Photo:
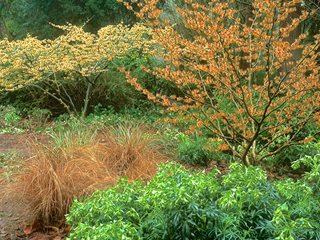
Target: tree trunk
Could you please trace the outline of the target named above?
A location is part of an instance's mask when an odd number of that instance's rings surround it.
[[[91,82],[89,82],[87,88],[85,97],[84,101],[84,105],[82,111],[82,117],[85,117],[87,114],[89,103],[91,95],[91,93],[93,85]]]

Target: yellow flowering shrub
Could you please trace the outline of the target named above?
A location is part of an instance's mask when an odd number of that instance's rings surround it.
[[[93,87],[102,73],[107,71],[111,61],[118,58],[122,58],[133,52],[138,51],[143,54],[148,52],[152,44],[148,37],[151,33],[151,30],[141,24],[136,24],[130,28],[121,24],[117,25],[110,25],[99,30],[97,34],[87,32],[81,27],[70,25],[63,26],[53,25],[66,33],[53,40],[40,40],[34,37],[29,36],[22,40],[12,41],[6,39],[0,40],[0,89],[8,91],[16,90],[30,85],[40,89],[63,104],[69,112],[75,110],[74,104],[71,98],[65,99],[59,96],[63,83],[68,80],[81,79],[86,83],[86,96],[83,97],[84,101],[83,105],[82,114],[86,113]],[[38,83],[44,83],[51,86],[54,86],[54,90],[42,87],[45,85]]]

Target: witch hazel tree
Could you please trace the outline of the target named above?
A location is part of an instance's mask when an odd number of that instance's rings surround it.
[[[301,133],[309,123],[317,123],[319,119],[320,96],[319,91],[320,82],[319,67],[319,35],[314,36],[311,41],[308,37],[308,33],[300,31],[301,26],[311,13],[303,10],[299,0],[288,1],[278,0],[269,1],[263,0],[255,0],[246,8],[241,7],[235,0],[225,1],[213,0],[204,5],[191,0],[185,1],[182,7],[175,8],[180,17],[181,23],[163,20],[158,0],[147,1],[143,4],[138,2],[139,11],[135,13],[143,20],[145,24],[153,29],[154,54],[163,60],[163,66],[143,69],[160,79],[172,82],[179,88],[178,96],[169,96],[149,91],[128,70],[126,73],[129,83],[148,96],[149,99],[164,106],[168,112],[175,112],[178,119],[191,123],[189,131],[209,130],[213,136],[223,142],[221,149],[229,149],[232,154],[247,165],[256,164],[294,144],[299,144],[309,139],[301,138]],[[125,2],[127,8],[132,9],[135,2]]]

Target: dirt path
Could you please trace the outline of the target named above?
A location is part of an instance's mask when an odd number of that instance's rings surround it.
[[[5,199],[0,202],[0,240],[15,240],[28,239],[24,237],[21,237],[23,233],[21,229],[23,224],[21,219],[23,219],[23,209],[22,209],[9,199]],[[43,134],[21,133],[23,134],[0,134],[0,154],[8,153],[13,152],[17,152],[19,157],[21,160],[26,159],[32,155],[32,151],[30,146],[30,142],[38,141],[42,142],[46,142],[47,137]],[[0,179],[0,193],[3,184]]]
[[[31,153],[30,143],[36,141],[45,142],[47,138],[46,135],[42,134],[26,133],[15,134],[11,134],[5,133],[7,134],[0,134],[0,153],[4,153],[12,151],[18,151],[20,156],[23,158],[26,158],[31,156],[32,152]]]

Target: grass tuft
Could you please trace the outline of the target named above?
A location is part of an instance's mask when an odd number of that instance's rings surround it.
[[[105,135],[106,143],[101,146],[105,154],[104,161],[110,170],[119,176],[128,176],[129,180],[139,179],[148,180],[155,174],[159,163],[165,161],[165,157],[160,151],[161,142],[159,138],[140,125],[121,125],[116,128],[110,129]]]

